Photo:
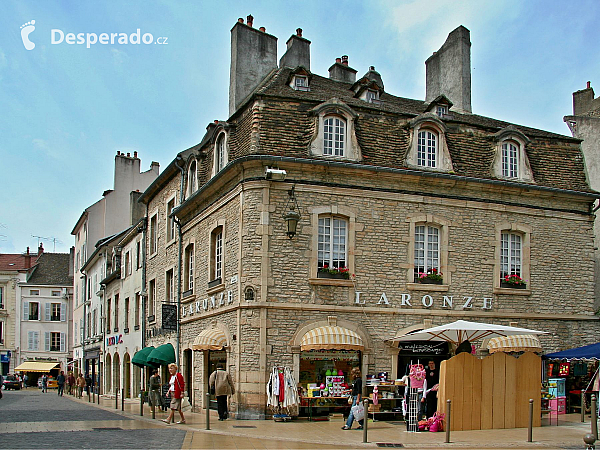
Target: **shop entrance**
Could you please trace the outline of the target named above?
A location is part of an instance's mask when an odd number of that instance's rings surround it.
[[[227,370],[227,355],[225,350],[208,350],[208,359],[207,384],[208,385],[210,376],[217,368],[217,365],[221,364]],[[210,409],[218,410],[217,409],[216,395],[210,394]],[[209,386],[207,387],[206,392],[210,392]]]

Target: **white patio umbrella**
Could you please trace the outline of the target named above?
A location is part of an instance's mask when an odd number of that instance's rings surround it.
[[[465,341],[475,341],[480,339],[489,338],[528,334],[532,335],[541,334],[546,334],[546,332],[517,327],[473,322],[460,320],[451,323],[430,328],[420,331],[397,336],[392,339],[393,342],[399,342],[419,340],[422,341],[444,341],[453,343],[457,345]]]

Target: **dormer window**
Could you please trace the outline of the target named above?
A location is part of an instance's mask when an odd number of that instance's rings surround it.
[[[416,168],[423,168],[436,170],[449,171],[453,168],[445,137],[446,128],[443,122],[434,113],[425,113],[412,120],[410,124],[412,128],[411,144],[407,158],[407,165]]]
[[[213,176],[219,172],[226,166],[228,161],[227,142],[227,136],[225,132],[221,132],[217,137],[215,142],[214,153],[214,165]]]
[[[295,90],[308,91],[309,91],[308,77],[306,76],[297,75],[293,77],[293,87]]]
[[[337,99],[333,99],[314,108],[311,112],[315,116],[315,133],[312,139],[311,146],[311,154],[323,157],[356,160],[360,160],[361,156],[360,148],[357,141],[354,129],[354,122],[357,117],[356,113],[344,103]]]
[[[346,129],[346,124],[344,119],[334,116],[329,116],[324,119],[324,127],[323,150],[323,155],[344,156]]]
[[[375,90],[367,90],[366,93],[366,101],[370,103],[379,103],[379,92]]]
[[[513,126],[509,126],[494,135],[497,140],[496,155],[493,166],[494,175],[500,178],[504,178],[529,182],[533,182],[534,180],[525,149],[529,139],[521,132]]]
[[[448,114],[448,107],[445,105],[438,105],[436,108],[436,112],[437,116],[442,117]]]
[[[191,196],[198,188],[197,175],[197,165],[194,159],[190,164],[188,169],[187,186],[187,197]]]

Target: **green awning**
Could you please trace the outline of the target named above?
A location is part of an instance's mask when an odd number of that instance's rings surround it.
[[[135,353],[131,361],[131,363],[139,367],[156,367],[157,364],[148,363],[147,359],[151,352],[155,350],[154,346],[150,346],[142,349]]]
[[[171,363],[175,363],[176,359],[174,347],[171,343],[167,343],[160,346],[151,351],[151,352],[146,359],[148,363],[151,363],[157,365],[167,365]]]

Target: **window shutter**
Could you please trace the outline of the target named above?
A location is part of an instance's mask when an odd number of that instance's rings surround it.
[[[50,332],[45,332],[45,351],[50,351]]]
[[[60,350],[61,352],[65,352],[66,351],[65,349],[66,339],[65,334],[66,333],[62,332],[60,334]]]
[[[60,320],[63,322],[67,321],[66,320],[66,309],[65,305],[61,304],[60,307]]]
[[[45,303],[45,319],[46,321],[50,321],[51,319],[51,303]]]
[[[32,350],[34,349],[33,347],[34,333],[33,331],[29,331],[28,334],[28,350]]]
[[[28,303],[27,301],[23,303],[23,320],[29,320],[29,301]]]
[[[33,350],[39,350],[39,331],[34,331],[33,334]]]

